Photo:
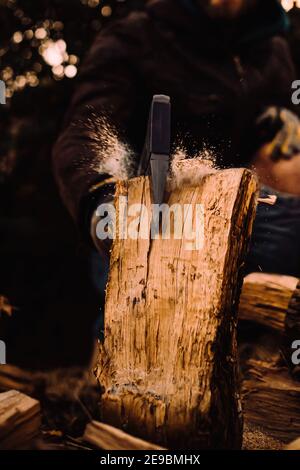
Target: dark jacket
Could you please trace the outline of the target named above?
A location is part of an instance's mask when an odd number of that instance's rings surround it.
[[[289,49],[283,34],[286,27],[286,15],[276,0],[262,0],[254,11],[238,21],[234,30],[211,20],[193,6],[192,0],[150,0],[143,11],[133,12],[124,19],[114,21],[98,35],[82,66],[76,91],[66,118],[66,125],[54,149],[53,158],[54,170],[63,200],[74,218],[78,221],[86,209],[90,188],[104,177],[99,170],[99,153],[95,152],[94,139],[88,129],[95,120],[95,115],[104,116],[114,125],[121,138],[127,141],[138,156],[142,149],[151,99],[154,94],[166,94],[171,96],[173,119],[172,127],[174,144],[179,143],[186,147],[191,157],[205,147],[213,152],[223,165],[243,165],[250,157],[257,145],[253,123],[265,106],[272,105],[291,107],[291,84],[295,77]],[[107,129],[97,124],[98,139],[97,146],[106,145]],[[108,158],[117,158],[115,154]]]

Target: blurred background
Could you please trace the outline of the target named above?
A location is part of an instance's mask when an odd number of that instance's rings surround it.
[[[142,9],[145,0],[0,0],[0,77],[7,85],[7,104],[0,107],[0,337],[7,342],[7,360],[20,366],[35,369],[83,365],[88,362],[93,351],[96,336],[100,334],[99,318],[103,312],[103,299],[90,277],[92,258],[88,248],[80,244],[72,222],[61,203],[52,177],[50,161],[51,149],[59,131],[63,116],[71,96],[80,64],[95,35],[110,22],[134,8]],[[289,12],[291,24],[289,40],[300,79],[300,2],[284,0],[283,5]]]

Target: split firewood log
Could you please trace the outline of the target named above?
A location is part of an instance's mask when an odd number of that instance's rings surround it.
[[[286,316],[289,305],[298,283],[298,278],[283,275],[264,273],[250,273],[244,280],[239,306],[239,320],[252,322],[269,328],[281,334],[284,334]]]
[[[15,390],[11,390],[0,394],[0,450],[15,449],[20,449],[25,447],[38,434],[41,423],[40,405],[38,401],[31,398]]]
[[[100,352],[96,373],[102,388],[101,410],[103,421],[149,441],[168,447],[185,448],[240,448],[242,433],[238,382],[237,378],[236,313],[241,284],[240,267],[244,261],[255,213],[257,182],[250,170],[232,169],[205,175],[200,184],[177,187],[171,192],[166,200],[169,206],[176,204],[182,208],[184,204],[190,206],[195,215],[197,204],[204,212],[203,226],[197,228],[204,233],[204,244],[198,249],[187,249],[191,240],[158,237],[151,240],[149,220],[140,213],[140,220],[135,224],[143,227],[143,237],[135,239],[116,236],[112,249],[105,315],[105,340]],[[125,214],[120,214],[120,198],[127,198],[128,206],[144,203],[147,214],[152,214],[150,183],[148,177],[140,177],[117,185],[116,199],[117,221]],[[189,161],[189,171],[193,172],[193,165],[197,166],[197,162]]]
[[[165,450],[161,447],[150,443],[130,435],[121,430],[100,422],[93,421],[87,425],[83,438],[84,441],[88,442],[94,446],[103,450]]]

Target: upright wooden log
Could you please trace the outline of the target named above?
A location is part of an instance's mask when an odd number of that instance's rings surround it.
[[[105,342],[101,347],[96,374],[103,391],[101,406],[103,421],[144,439],[171,448],[237,448],[241,446],[242,426],[237,379],[236,310],[241,284],[239,269],[244,259],[255,211],[257,182],[249,170],[236,169],[216,172],[203,177],[197,186],[176,187],[166,199],[169,206],[186,204],[192,207],[195,221],[196,205],[202,205],[204,213],[204,245],[198,250],[188,250],[186,239],[150,239],[150,222],[144,218],[143,239],[120,239],[118,231],[112,249],[105,315]],[[119,220],[118,208],[121,197],[128,197],[128,207],[142,202],[150,215],[152,210],[149,179],[143,177],[118,183],[115,204]],[[190,171],[193,172],[193,164],[189,161]]]

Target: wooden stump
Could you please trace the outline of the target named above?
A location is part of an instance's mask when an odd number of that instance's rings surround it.
[[[244,259],[255,211],[257,183],[251,172],[243,169],[221,171],[205,176],[197,186],[176,188],[166,199],[169,204],[192,205],[195,223],[196,204],[203,205],[204,215],[204,246],[197,250],[189,251],[186,239],[150,239],[150,222],[144,221],[143,231],[146,239],[115,239],[112,251],[105,314],[105,342],[101,346],[96,375],[104,391],[101,403],[103,421],[149,441],[168,447],[185,448],[240,448],[242,434],[239,392],[237,381],[236,309],[241,283],[239,269]],[[126,195],[129,206],[143,202],[150,214],[152,210],[148,176],[118,183],[115,203],[118,218],[119,199]]]

